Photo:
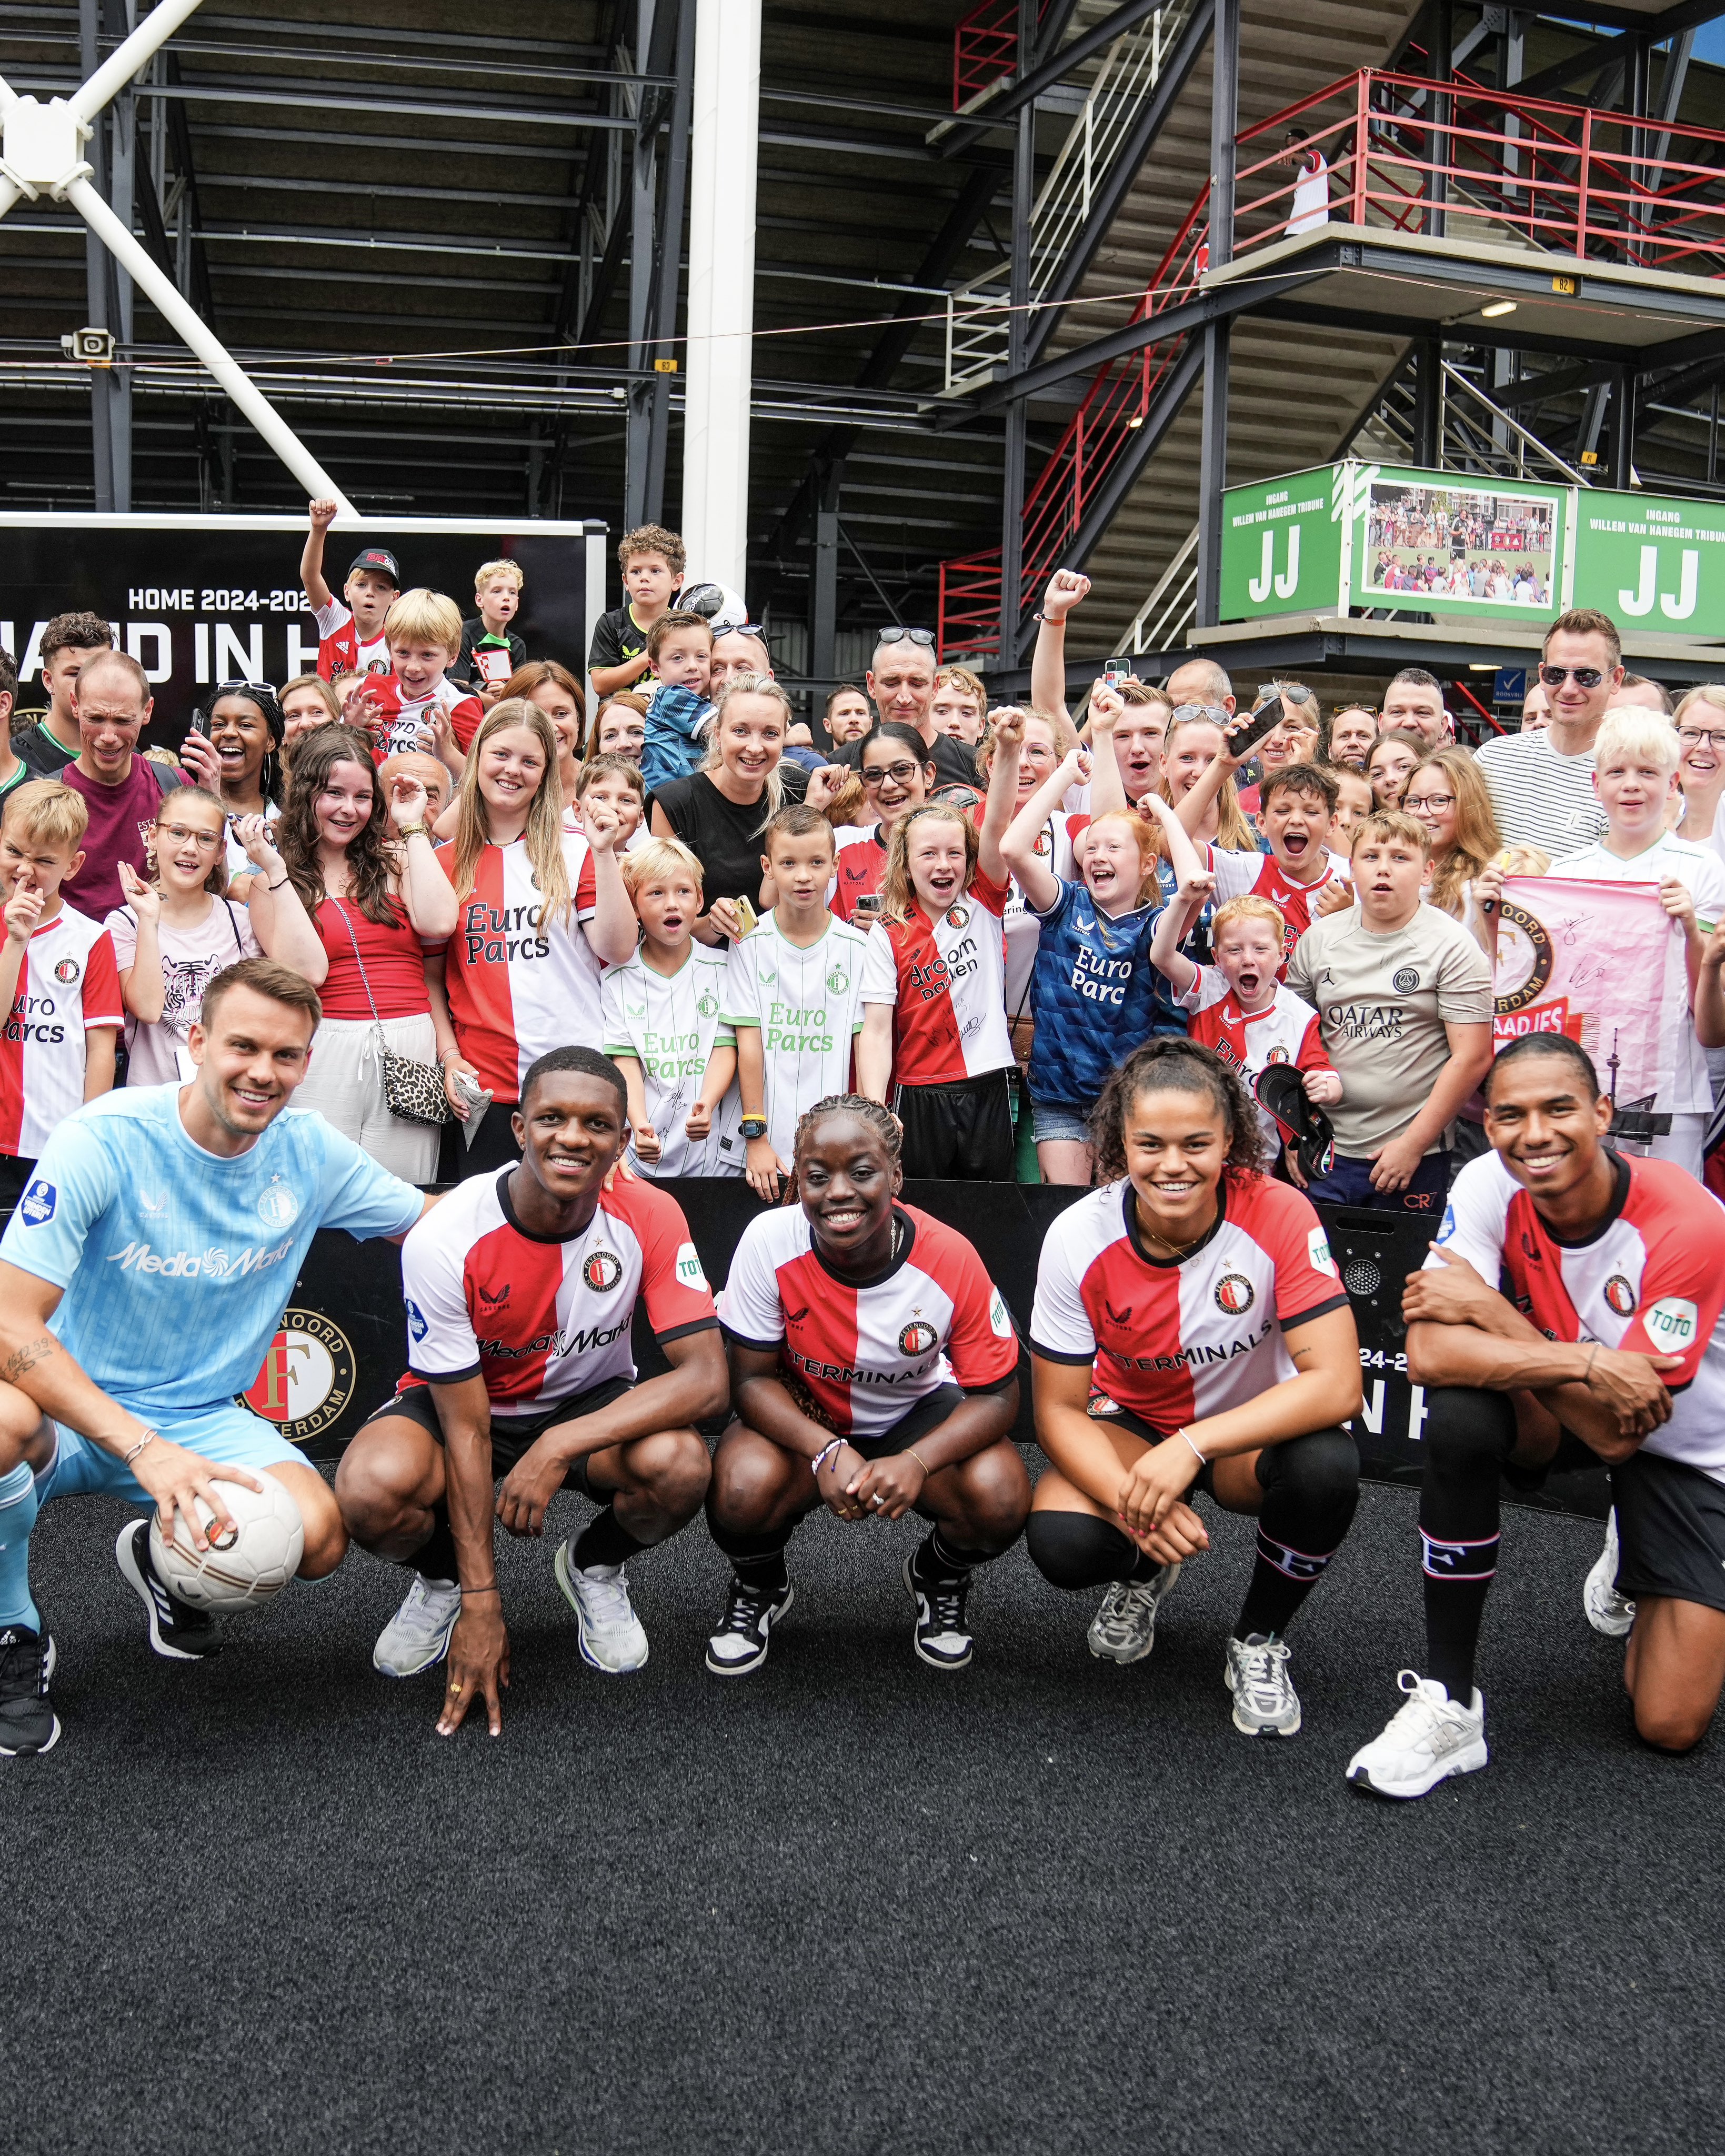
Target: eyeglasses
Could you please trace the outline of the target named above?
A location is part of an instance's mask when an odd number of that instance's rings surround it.
[[[1230,723],[1228,714],[1222,707],[1197,703],[1186,703],[1175,707],[1171,713],[1169,722],[1170,726],[1187,721],[1200,721],[1224,728]]]
[[[743,635],[764,642],[766,635],[765,625],[745,621],[740,624],[726,624],[714,629],[714,639],[734,634]]]
[[[1423,809],[1436,814],[1456,806],[1457,797],[1448,793],[1416,797],[1410,795],[1405,798],[1402,805],[1406,810],[1416,814]]]
[[[158,824],[155,827],[158,834],[165,837],[174,845],[194,844],[201,850],[212,853],[223,844],[226,832],[214,833],[198,831],[180,824]]]
[[[1709,745],[1717,752],[1725,752],[1725,732],[1687,727],[1679,728],[1677,737],[1681,745],[1686,747],[1692,747],[1704,743]]]
[[[1573,679],[1577,687],[1585,692],[1597,689],[1605,677],[1603,670],[1596,667],[1568,667],[1543,663],[1538,670],[1540,682],[1548,689],[1559,689],[1567,680]]]
[[[258,691],[273,698],[279,693],[274,685],[263,681],[236,678],[217,684],[212,693],[212,703],[223,696]]]
[[[934,634],[928,629],[888,624],[878,632],[876,641],[878,648],[903,641],[932,649],[935,642]]]
[[[878,788],[889,780],[900,786],[908,785],[922,767],[908,760],[896,762],[886,767],[863,767],[861,774],[862,783],[865,788]]]

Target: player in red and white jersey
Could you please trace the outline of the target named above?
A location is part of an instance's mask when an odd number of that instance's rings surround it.
[[[1016,795],[1016,758],[996,759],[980,836],[962,811],[938,803],[910,811],[894,828],[882,896],[882,916],[868,934],[861,992],[865,1021],[855,1050],[858,1091],[893,1106],[904,1127],[904,1173],[917,1178],[1010,1179],[1014,1142],[1007,1072],[1014,1060],[1006,1014],[1004,915],[1011,885],[999,849]]]
[[[472,1145],[464,1148],[464,1173],[479,1174],[515,1158],[509,1119],[526,1069],[549,1050],[569,1042],[602,1044],[601,963],[622,964],[635,950],[637,923],[617,861],[617,820],[603,802],[589,794],[581,805],[588,835],[578,839],[564,832],[554,734],[545,712],[521,698],[496,703],[476,734],[456,796],[456,837],[438,853],[459,898],[457,925],[442,959],[428,964],[433,1011],[450,1106],[463,1121],[468,1110],[458,1081],[466,1077],[492,1093],[492,1103]],[[583,908],[581,886],[590,865],[594,875],[591,901]]]
[[[1284,923],[1284,957],[1311,924],[1313,906],[1319,893],[1336,879],[1349,880],[1349,865],[1326,845],[1339,797],[1338,783],[1328,771],[1301,762],[1267,773],[1259,788],[1261,828],[1270,848],[1269,854],[1233,850],[1213,844],[1207,850],[1217,896],[1222,901],[1250,893],[1267,900],[1281,912]]]
[[[320,644],[316,670],[327,681],[347,673],[386,675],[392,667],[384,629],[385,617],[400,589],[400,572],[395,556],[382,546],[364,546],[353,560],[339,602],[330,591],[323,572],[325,534],[338,510],[335,501],[325,498],[309,504],[310,529],[300,565],[301,583],[318,624]]]
[[[1300,1728],[1301,1708],[1288,1674],[1286,1629],[1344,1538],[1357,1501],[1358,1452],[1344,1424],[1360,1407],[1359,1348],[1353,1316],[1315,1209],[1298,1192],[1265,1177],[1259,1118],[1237,1075],[1210,1050],[1166,1036],[1136,1050],[1109,1076],[1096,1109],[1098,1188],[1057,1219],[1043,1242],[1030,1333],[1038,1441],[1052,1465],[1038,1485],[1026,1537],[1031,1560],[1057,1586],[1108,1589],[1088,1635],[1093,1655],[1126,1664],[1151,1651],[1158,1606],[1185,1562],[1210,1545],[1188,1494],[1197,1486],[1226,1509],[1258,1516],[1257,1561],[1225,1658],[1235,1726],[1244,1733],[1290,1737]]]
[[[1494,1149],[1458,1174],[1427,1268],[1410,1278],[1404,1300],[1409,1374],[1426,1390],[1420,1517],[1427,1638],[1426,1672],[1402,1672],[1405,1702],[1383,1732],[1349,1762],[1348,1780],[1375,1794],[1408,1799],[1487,1763],[1483,1699],[1474,1681],[1477,1641],[1499,1551],[1499,1475],[1525,1491],[1554,1470],[1608,1463],[1615,1505],[1605,1547],[1583,1591],[1585,1612],[1596,1629],[1630,1638],[1624,1672],[1639,1734],[1657,1749],[1687,1752],[1707,1732],[1725,1679],[1725,1208],[1675,1163],[1620,1156],[1605,1142],[1614,1111],[1584,1050],[1563,1034],[1536,1033],[1510,1043],[1485,1079],[1486,1131]]]
[[[766,1657],[772,1630],[794,1599],[785,1554],[799,1519],[822,1502],[840,1520],[898,1519],[913,1507],[934,1527],[903,1569],[914,1607],[914,1646],[921,1660],[944,1671],[966,1666],[974,1651],[965,1614],[972,1569],[1016,1541],[1029,1506],[1029,1480],[1008,1436],[1016,1414],[1018,1342],[1010,1314],[970,1242],[929,1215],[899,1204],[901,1132],[878,1102],[839,1094],[820,1101],[801,1119],[793,1162],[800,1209],[770,1211],[750,1224],[738,1246],[719,1306],[729,1351],[735,1415],[715,1455],[708,1514],[711,1534],[734,1566],[726,1613],[707,1648],[708,1669],[729,1677],[757,1669]]]
[[[1318,1014],[1278,977],[1284,949],[1284,917],[1274,904],[1254,893],[1236,896],[1215,909],[1210,929],[1216,963],[1200,967],[1185,955],[1180,945],[1208,901],[1211,880],[1206,875],[1185,879],[1159,921],[1150,948],[1151,963],[1170,981],[1177,1006],[1189,1014],[1189,1036],[1240,1072],[1252,1091],[1259,1071],[1272,1063],[1287,1064],[1308,1074],[1307,1096],[1323,1104],[1341,1098],[1342,1087],[1323,1042]],[[1272,1156],[1282,1147],[1280,1130],[1269,1111],[1260,1106],[1258,1114]]]
[[[15,1204],[51,1133],[65,1116],[114,1083],[116,1040],[125,1017],[114,946],[105,927],[64,903],[60,887],[84,860],[79,847],[89,819],[80,796],[56,781],[33,781],[13,789],[0,823],[0,892],[5,896],[3,941],[0,941],[0,1007],[8,1013],[0,1037],[0,1195]]]
[[[698,1511],[709,1482],[709,1455],[695,1426],[723,1409],[728,1385],[712,1298],[682,1210],[667,1192],[632,1178],[607,1186],[625,1150],[628,1130],[625,1082],[615,1065],[590,1048],[563,1047],[539,1060],[528,1073],[514,1125],[524,1157],[517,1168],[468,1182],[428,1214],[402,1245],[410,1372],[394,1398],[370,1418],[342,1457],[335,1491],[350,1535],[376,1554],[413,1569],[413,1585],[373,1652],[381,1673],[404,1677],[450,1657],[438,1732],[449,1734],[482,1696],[495,1736],[510,1655],[494,1563],[493,1513],[512,1534],[538,1536],[555,1491],[573,1487],[603,1508],[582,1532],[558,1548],[553,1570],[577,1618],[583,1659],[607,1674],[636,1669],[648,1659],[648,1640],[629,1599],[626,1561],[678,1531]],[[630,1330],[639,1302],[671,1368],[637,1383]]]

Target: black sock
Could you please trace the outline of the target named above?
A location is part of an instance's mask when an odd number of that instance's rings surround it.
[[[1419,1514],[1428,1648],[1426,1675],[1442,1684],[1452,1701],[1469,1706],[1474,1688],[1477,1644],[1500,1545],[1500,1466],[1514,1446],[1516,1430],[1513,1406],[1506,1395],[1457,1388],[1434,1389],[1426,1395],[1426,1451]]]
[[[447,1507],[440,1502],[433,1508],[433,1524],[429,1539],[402,1562],[428,1580],[453,1583],[458,1578],[458,1561]]]
[[[1266,1448],[1260,1456],[1259,1477],[1265,1492],[1258,1527],[1254,1569],[1234,1632],[1241,1640],[1257,1634],[1267,1638],[1283,1633],[1339,1547],[1352,1521],[1358,1498],[1358,1454],[1353,1440],[1345,1432],[1333,1428]]]
[[[750,1534],[724,1530],[709,1519],[709,1531],[715,1544],[729,1559],[738,1579],[776,1594],[789,1583],[786,1557],[791,1534],[786,1530],[767,1534]]]
[[[975,1566],[988,1562],[993,1553],[960,1548],[949,1542],[938,1525],[924,1539],[915,1553],[913,1568],[927,1579],[956,1578],[964,1577]]]
[[[613,1507],[607,1505],[587,1526],[572,1546],[570,1562],[576,1569],[584,1570],[595,1567],[620,1566],[648,1546],[637,1540],[618,1520]]]
[[[1118,1582],[1146,1584],[1157,1577],[1163,1568],[1108,1522],[1089,1514],[1052,1511],[1032,1512],[1026,1526],[1026,1550],[1037,1569],[1055,1586],[1074,1591]]]

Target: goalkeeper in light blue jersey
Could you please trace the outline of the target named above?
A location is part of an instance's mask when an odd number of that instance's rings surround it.
[[[324,1226],[399,1241],[434,1201],[389,1173],[316,1114],[289,1108],[306,1072],[321,1004],[305,978],[269,959],[238,962],[211,981],[190,1038],[192,1083],[107,1093],[69,1117],[54,1132],[0,1242],[0,1754],[45,1752],[60,1732],[48,1694],[55,1650],[29,1591],[28,1537],[39,1504],[58,1496],[102,1491],[156,1510],[166,1537],[182,1513],[202,1549],[197,1499],[215,1513],[212,1533],[230,1525],[215,1478],[258,1489],[256,1471],[266,1470],[292,1494],[305,1527],[302,1578],[322,1577],[340,1563],[346,1542],[335,1498],[315,1466],[270,1424],[238,1403],[263,1366],[315,1233]],[[146,1610],[151,1647],[170,1659],[200,1659],[219,1650],[218,1620],[171,1595],[151,1561],[148,1514],[121,1529],[115,1557]]]

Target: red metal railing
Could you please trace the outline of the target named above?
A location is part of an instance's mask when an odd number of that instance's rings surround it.
[[[1300,174],[1288,162],[1283,136],[1298,122],[1328,168],[1329,199],[1323,222],[1523,246],[1554,256],[1712,278],[1725,276],[1725,131],[1648,121],[1490,90],[1461,76],[1443,83],[1394,71],[1364,69],[1333,82],[1239,135],[1232,254],[1236,258],[1287,237]],[[1021,588],[1027,603],[1052,570],[1181,351],[1179,337],[1100,370],[1024,505]],[[999,649],[1000,551],[995,548],[942,565],[939,647],[985,655]],[[1207,187],[1154,272],[1132,320],[1148,320],[1193,295],[1207,261]],[[1008,20],[1002,1],[984,0],[960,25]]]
[[[1016,69],[1017,50],[1018,0],[979,0],[954,28],[953,106],[958,111],[972,95]]]

